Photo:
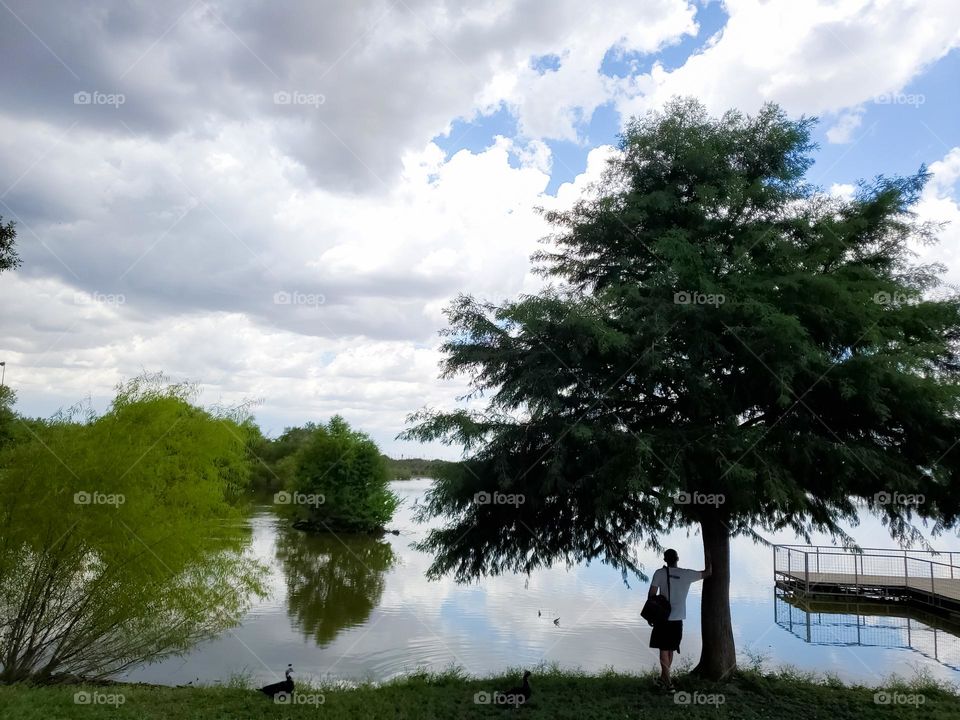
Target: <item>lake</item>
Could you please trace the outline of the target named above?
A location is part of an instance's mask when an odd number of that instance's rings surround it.
[[[529,576],[503,576],[464,586],[447,579],[431,582],[423,576],[431,558],[409,547],[427,531],[412,520],[416,504],[431,485],[429,479],[392,483],[403,504],[390,526],[401,532],[381,539],[307,535],[285,527],[268,506],[256,507],[250,518],[253,552],[270,566],[270,596],[253,607],[239,626],[181,656],[130,670],[121,679],[175,685],[199,679],[203,683],[227,682],[232,675],[247,675],[256,683],[274,682],[291,662],[299,679],[382,680],[422,668],[441,671],[455,665],[476,676],[497,673],[507,668],[552,663],[593,672],[606,668],[641,672],[657,665],[656,652],[648,648],[650,629],[639,616],[648,585],[634,581],[626,588],[618,571],[599,563],[541,570]],[[957,685],[960,675],[960,639],[942,630],[935,637],[916,624],[909,630],[890,617],[813,615],[817,632],[809,644],[793,625],[804,626],[808,618],[775,597],[771,548],[738,537],[732,544],[732,613],[738,652],[763,657],[767,666],[789,665],[875,686],[894,673],[910,677],[920,671]],[[700,584],[691,587],[679,663],[695,663],[700,651]],[[679,551],[681,566],[702,568],[700,536],[683,532],[670,536],[670,545]],[[852,533],[864,547],[895,547],[878,521],[867,517]],[[956,537],[935,539],[937,549],[960,550]],[[661,564],[654,552],[642,554],[649,575]],[[767,538],[780,543],[799,542],[791,534]],[[855,620],[859,645],[848,645]]]

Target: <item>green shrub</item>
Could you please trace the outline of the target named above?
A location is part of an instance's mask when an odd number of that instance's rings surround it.
[[[318,530],[336,530],[352,532],[372,532],[381,530],[392,517],[400,501],[388,489],[389,476],[386,464],[376,444],[364,433],[352,430],[343,417],[335,416],[325,425],[318,425],[290,459],[291,480],[287,492],[278,495],[278,501],[288,506],[299,524]]]

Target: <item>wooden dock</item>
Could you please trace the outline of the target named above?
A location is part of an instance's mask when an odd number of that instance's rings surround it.
[[[882,599],[891,602],[906,602],[948,615],[960,614],[960,552],[937,553],[925,551],[866,549],[854,552],[834,547],[786,545],[774,546],[774,571],[776,584],[801,597],[830,597]]]

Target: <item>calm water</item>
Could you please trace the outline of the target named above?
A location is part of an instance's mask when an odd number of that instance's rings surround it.
[[[448,579],[429,583],[424,576],[430,558],[408,547],[426,531],[412,520],[414,504],[431,484],[428,480],[393,483],[394,491],[405,500],[391,525],[402,533],[382,540],[310,536],[286,529],[266,506],[252,515],[253,551],[271,567],[270,597],[254,606],[239,627],[193,649],[188,655],[132,670],[125,679],[174,685],[198,679],[205,683],[224,682],[237,673],[265,683],[275,681],[288,663],[293,663],[298,678],[385,679],[420,668],[440,670],[456,664],[475,676],[496,673],[511,665],[531,667],[543,662],[594,671],[610,667],[634,672],[655,666],[655,651],[648,649],[649,627],[638,617],[648,586],[636,582],[625,588],[619,573],[602,564],[545,570],[532,575],[491,578],[475,585],[459,586]],[[892,673],[910,676],[920,670],[953,683],[960,683],[960,672],[931,658],[929,639],[914,624],[910,633],[892,618],[860,619],[864,631],[851,636],[854,616],[813,616],[814,643],[804,642],[806,617],[774,598],[771,549],[740,538],[734,542],[731,599],[738,652],[760,654],[771,667],[786,664],[876,686]],[[690,591],[680,662],[695,662],[699,654],[699,584]],[[669,543],[680,552],[682,566],[703,567],[699,536],[679,533]],[[863,546],[894,547],[877,522],[864,521],[854,534]],[[936,645],[940,659],[960,664],[960,639],[940,631]],[[938,548],[960,550],[955,537],[935,542]],[[650,571],[659,565],[652,551],[645,559]],[[770,537],[774,542],[796,542],[792,536]],[[872,647],[844,645],[857,638]],[[785,619],[804,627],[804,633],[787,624]]]

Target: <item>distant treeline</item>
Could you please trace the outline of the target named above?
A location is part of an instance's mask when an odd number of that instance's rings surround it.
[[[256,459],[252,471],[251,486],[255,494],[272,494],[290,487],[296,472],[296,458],[302,454],[301,450],[323,426],[309,422],[301,427],[288,427],[275,439],[266,438],[258,433],[252,444],[253,455]],[[437,459],[408,458],[400,459],[391,458],[381,453],[380,457],[385,465],[387,480],[409,480],[415,478],[429,478],[436,479],[445,477],[444,473],[457,466],[459,463]]]
[[[417,458],[395,459],[383,455],[384,459],[387,464],[390,480],[409,480],[415,478],[439,478],[444,477],[444,473],[459,464],[454,462],[437,459],[427,459]]]

